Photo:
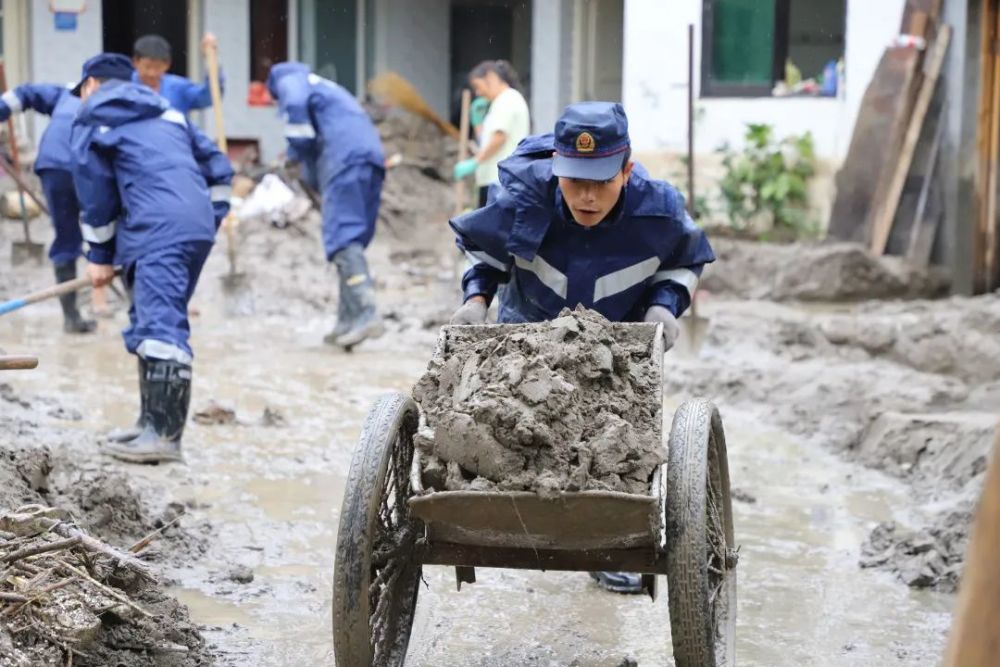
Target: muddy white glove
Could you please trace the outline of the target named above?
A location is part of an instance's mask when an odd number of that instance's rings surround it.
[[[487,315],[487,306],[484,301],[477,298],[472,298],[464,303],[453,315],[449,324],[458,325],[476,325],[485,323]]]
[[[673,346],[679,335],[680,331],[679,325],[676,317],[665,307],[658,305],[654,305],[647,309],[644,319],[645,322],[660,323],[664,324],[662,328],[664,345],[664,351],[668,350]]]

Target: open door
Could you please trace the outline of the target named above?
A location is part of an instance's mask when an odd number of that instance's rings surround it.
[[[624,0],[582,0],[578,5],[578,22],[577,59],[578,64],[576,95],[579,99],[618,102],[622,100],[623,64]]]
[[[135,39],[147,34],[157,34],[165,38],[172,47],[172,62],[169,72],[182,76],[187,76],[188,58],[188,35],[187,2],[175,0],[102,0],[102,11],[103,49],[107,52],[123,53],[131,57]]]

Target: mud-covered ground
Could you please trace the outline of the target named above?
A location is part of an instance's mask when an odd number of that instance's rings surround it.
[[[134,468],[103,457],[95,441],[107,427],[130,422],[136,402],[134,361],[121,350],[122,310],[89,338],[61,334],[57,303],[40,304],[0,319],[0,350],[39,354],[41,367],[0,377],[0,500],[4,505],[37,498],[74,511],[83,525],[110,542],[124,547],[185,511],[157,544],[153,563],[199,627],[206,653],[218,665],[331,665],[330,584],[339,507],[353,447],[369,404],[385,390],[410,391],[431,357],[438,327],[457,303],[456,270],[459,265],[440,216],[427,212],[421,220],[383,229],[371,255],[390,334],[347,355],[321,344],[333,322],[336,304],[335,275],[322,259],[316,218],[279,230],[262,223],[241,225],[241,259],[255,290],[256,317],[227,319],[220,277],[227,271],[223,241],[212,255],[193,303],[193,342],[196,352],[193,410],[207,415],[187,426],[185,465]],[[928,665],[938,660],[950,619],[951,595],[906,584],[949,590],[964,543],[962,527],[975,498],[1000,397],[998,298],[802,306],[790,299],[839,300],[851,297],[745,291],[782,268],[756,262],[736,292],[711,280],[700,310],[712,320],[708,339],[698,358],[669,353],[665,361],[665,419],[688,394],[716,398],[727,424],[740,556],[738,647],[741,665]],[[426,568],[408,664],[472,666],[543,665],[609,666],[670,664],[666,601],[621,597],[599,591],[586,575],[491,570],[457,592],[451,570]],[[11,269],[5,249],[19,227],[0,227],[0,297],[49,282],[49,267]],[[760,256],[755,247],[726,247],[735,267]],[[42,485],[33,467],[38,460],[52,467]]]

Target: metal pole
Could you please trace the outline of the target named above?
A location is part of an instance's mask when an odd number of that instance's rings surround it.
[[[687,206],[689,214],[694,218],[695,210],[695,165],[694,142],[695,105],[694,82],[694,66],[695,28],[694,24],[689,24],[688,29],[688,158],[687,170],[688,174],[688,196]]]

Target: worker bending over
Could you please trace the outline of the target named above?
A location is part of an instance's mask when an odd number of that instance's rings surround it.
[[[301,165],[307,181],[322,193],[322,236],[327,261],[335,263],[339,276],[339,302],[337,323],[333,331],[324,338],[325,342],[349,349],[366,339],[383,334],[383,324],[376,310],[373,285],[364,252],[374,236],[385,169],[380,137],[371,120],[351,93],[335,83],[311,73],[307,64],[288,62],[275,64],[270,71],[267,89],[278,103],[285,125],[288,162]]]
[[[507,283],[498,306],[500,323],[539,322],[555,318],[563,308],[581,305],[596,310],[612,321],[642,321],[662,323],[665,349],[671,348],[679,333],[678,319],[690,303],[704,265],[716,259],[706,237],[685,212],[683,197],[668,183],[651,179],[644,169],[632,161],[626,114],[619,103],[585,102],[569,106],[557,122],[554,134],[525,138],[513,156],[500,164],[500,184],[494,187],[488,206],[451,220],[460,247],[471,262],[462,280],[465,302],[452,318],[453,324],[482,324],[500,283]],[[641,592],[640,576],[634,574],[605,572],[593,575],[607,588],[621,592]]]
[[[82,81],[73,92],[84,100],[73,127],[74,178],[83,213],[82,235],[90,243],[88,272],[95,287],[109,283],[114,274],[114,266],[121,266],[125,283],[132,295],[130,323],[123,333],[127,350],[139,358],[141,410],[135,429],[114,435],[107,449],[115,457],[130,462],[156,462],[180,460],[182,435],[190,402],[193,353],[189,344],[188,306],[220,222],[229,209],[229,184],[234,173],[227,159],[208,138],[148,87],[130,81],[134,70],[127,57],[117,54],[100,54],[84,63]]]
[[[133,64],[135,68],[132,81],[141,82],[165,98],[173,108],[186,115],[189,111],[210,107],[212,103],[210,88],[208,81],[198,84],[184,77],[168,73],[172,60],[172,49],[168,41],[160,35],[151,34],[140,37],[135,43],[133,49]],[[217,48],[217,39],[213,33],[205,33],[200,46],[204,55],[210,48]],[[220,90],[224,87],[224,78],[220,68],[219,76]]]
[[[6,121],[11,115],[31,110],[48,115],[51,119],[40,140],[34,168],[39,177],[55,233],[55,237],[49,249],[49,258],[53,262],[56,282],[63,282],[77,278],[77,260],[83,253],[83,240],[80,230],[80,211],[72,176],[73,163],[70,138],[74,118],[81,101],[71,93],[69,87],[50,84],[24,84],[4,93],[0,98],[0,121]],[[76,293],[60,295],[60,303],[63,313],[64,331],[71,333],[86,333],[95,330],[95,323],[82,317],[77,307]]]

